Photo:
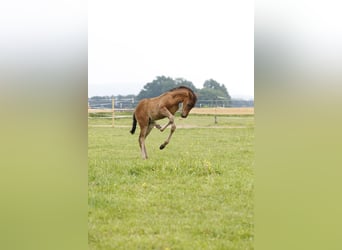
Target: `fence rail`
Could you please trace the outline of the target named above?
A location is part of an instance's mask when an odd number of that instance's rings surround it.
[[[217,123],[217,116],[224,115],[254,115],[254,107],[231,108],[224,108],[218,107],[216,108],[193,108],[190,113],[191,114],[211,115],[215,115],[214,116],[215,123]],[[105,119],[112,119],[112,127],[114,127],[114,123],[115,119],[126,118],[131,118],[131,115],[122,115],[119,113],[128,112],[132,112],[133,114],[134,109],[97,109],[89,108],[88,110],[88,119],[92,118],[93,117],[89,117],[89,114],[104,113],[112,114],[107,116],[101,117],[96,117],[96,119],[100,118]]]
[[[100,109],[88,108],[88,113],[112,113],[113,111],[113,109],[102,109],[104,108]],[[133,109],[120,109],[116,108],[115,111],[116,112],[132,112],[135,110]]]
[[[227,100],[223,99],[217,100],[205,100],[199,99],[197,102],[196,107],[203,108],[226,107],[254,107],[254,100],[232,99]],[[88,103],[91,108],[108,109],[112,108],[112,103],[114,99],[114,97],[109,97],[101,99],[88,98]],[[134,99],[129,98],[125,98],[123,99],[119,97],[115,98],[114,106],[119,109],[126,108],[131,109],[135,107],[138,103],[138,101]]]
[[[250,107],[234,108],[224,108],[219,107],[215,108],[194,108],[191,110],[191,114],[201,114],[220,115],[253,115],[254,113],[254,107]]]
[[[215,114],[230,115],[253,115],[254,113],[254,107],[238,108],[222,108],[218,107],[216,108],[193,108],[190,113],[193,114],[206,114],[211,115]],[[112,109],[94,109],[90,108],[89,110],[88,108],[88,113],[109,113],[132,112],[135,110],[133,109],[115,109],[115,111]]]

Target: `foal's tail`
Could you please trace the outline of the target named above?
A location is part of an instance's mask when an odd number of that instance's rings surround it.
[[[135,117],[135,113],[133,113],[133,120],[132,129],[130,131],[131,134],[134,134],[136,129],[137,121]]]

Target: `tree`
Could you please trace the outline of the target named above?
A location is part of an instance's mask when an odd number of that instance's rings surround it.
[[[176,85],[179,86],[184,86],[188,87],[194,91],[195,93],[199,91],[197,89],[192,82],[187,80],[183,78],[176,78],[175,81]]]
[[[224,84],[221,84],[216,81],[212,79],[206,80],[203,85],[203,89],[197,89],[193,83],[183,78],[174,78],[163,76],[158,76],[151,82],[145,84],[143,88],[137,96],[137,101],[140,101],[141,99],[148,98],[156,97],[169,90],[181,86],[185,86],[190,88],[198,95],[198,100],[196,106],[202,106],[200,105],[211,106],[230,106],[231,98]]]
[[[224,84],[221,84],[216,81],[212,79],[205,81],[201,90],[200,88],[199,95],[198,104],[201,105],[210,106],[214,105],[215,106],[220,105],[225,106],[229,106],[231,98]]]
[[[223,93],[219,90],[207,88],[203,88],[199,91],[200,95],[200,100],[205,100],[209,101],[222,99],[226,99]]]
[[[177,87],[176,83],[172,78],[163,76],[157,76],[156,79],[151,82],[147,83],[140,92],[137,97],[138,101],[145,98],[149,98],[158,96],[167,91],[173,88]]]
[[[226,98],[230,99],[230,96],[224,84],[220,84],[216,81],[212,79],[208,79],[210,80],[206,80],[203,85],[203,88],[210,89],[212,89],[220,91],[223,95],[224,98]]]

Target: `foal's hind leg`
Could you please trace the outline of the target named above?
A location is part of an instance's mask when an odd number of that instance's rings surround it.
[[[145,143],[145,139],[147,130],[147,127],[143,127],[145,128],[141,128],[139,138],[139,145],[141,150],[141,154],[143,159],[147,159],[147,155]]]
[[[145,144],[145,140],[147,136],[148,136],[155,124],[154,123],[154,122],[149,121],[148,125],[143,127],[141,127],[139,138],[139,143],[141,150],[142,157],[143,159],[147,159],[148,158]]]
[[[153,128],[155,126],[156,126],[155,122],[151,121],[150,121],[146,132],[145,139],[147,137]]]

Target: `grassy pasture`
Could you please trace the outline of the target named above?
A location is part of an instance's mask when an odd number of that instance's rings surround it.
[[[115,128],[90,126],[102,123],[105,119],[98,121],[94,119],[89,120],[88,138],[89,184],[88,198],[89,212],[88,217],[89,249],[253,249],[253,174],[254,152],[254,116],[238,117],[219,116],[215,125],[213,116],[191,115],[186,119],[176,118],[177,129],[169,145],[163,150],[159,150],[159,146],[167,137],[169,129],[162,133],[154,128],[146,141],[149,159],[144,161],[140,159],[140,151],[137,140],[139,132],[138,127],[135,135],[130,134],[131,119],[116,119]],[[163,124],[168,120],[163,120],[159,123]]]

